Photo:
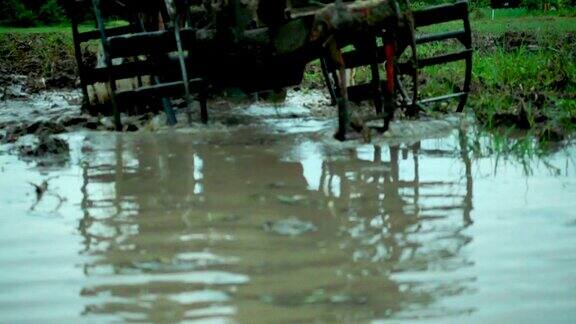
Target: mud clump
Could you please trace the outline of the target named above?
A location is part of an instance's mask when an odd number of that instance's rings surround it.
[[[75,85],[75,77],[67,76],[60,76],[55,79],[47,79],[42,77],[13,74],[6,74],[0,69],[0,100],[19,99],[26,99],[32,96],[31,95],[40,93],[51,88],[55,88],[59,89],[64,88],[73,88]]]
[[[3,143],[13,143],[17,141],[22,137],[28,135],[36,135],[40,137],[50,135],[60,134],[67,131],[65,127],[60,123],[48,121],[37,121],[30,124],[2,125],[0,127],[4,129],[4,136],[1,136],[0,141]]]
[[[62,73],[64,74],[57,75],[46,79],[45,84],[46,88],[73,88],[75,87],[77,82],[76,81],[77,79],[75,75],[67,73]]]
[[[301,220],[295,217],[291,217],[289,218],[276,221],[269,221],[263,224],[262,228],[267,232],[285,236],[298,236],[310,232],[314,232],[318,230],[315,225],[309,222]]]
[[[509,51],[525,47],[532,50],[537,50],[539,47],[538,40],[535,34],[521,31],[507,31],[501,36],[496,39],[496,44],[497,44],[506,50]]]
[[[485,33],[473,32],[472,35],[474,50],[474,51],[478,52],[479,51],[492,51],[496,50],[498,46],[496,42],[496,38],[494,35]]]
[[[41,157],[46,157],[58,155],[62,156],[69,153],[70,149],[68,143],[64,140],[51,136],[43,134],[44,135],[39,136],[37,142],[30,144],[25,144],[18,147],[18,150],[21,156],[26,157],[34,158]]]
[[[71,88],[75,87],[77,76],[77,70],[71,35],[64,33],[33,33],[27,34],[7,33],[0,36],[0,65],[4,67],[0,71],[0,75],[14,74],[27,76],[32,80],[41,80],[35,86],[31,86],[30,90],[38,89],[41,90],[49,88]],[[94,58],[91,57],[86,59],[93,62]]]
[[[474,50],[478,52],[491,52],[499,49],[503,49],[508,52],[522,48],[526,48],[530,50],[537,50],[540,46],[540,42],[535,34],[521,31],[506,31],[503,35],[498,35],[487,33],[474,32],[472,35],[474,42]]]
[[[501,49],[507,52],[516,51],[522,49],[526,49],[530,51],[537,51],[543,49],[551,49],[559,50],[573,46],[575,39],[575,34],[570,32],[553,35],[541,35],[536,32],[518,31],[511,30],[500,34],[495,33],[475,32],[472,33],[474,51],[478,53],[489,53]]]
[[[17,98],[24,98],[28,97],[28,91],[27,87],[28,79],[26,76],[18,75],[2,75],[0,71],[0,100],[3,100]]]
[[[75,116],[73,117],[67,118],[62,120],[61,122],[62,126],[67,127],[72,127],[80,125],[85,125],[88,123],[93,122],[89,117],[85,116]],[[92,128],[86,127],[90,129]],[[96,127],[98,126],[97,124]]]
[[[561,127],[552,125],[539,130],[536,135],[540,140],[548,142],[559,142],[565,140],[567,137],[566,131]]]
[[[60,134],[66,132],[66,128],[60,123],[48,121],[37,121],[27,126],[26,131],[27,134]]]
[[[65,116],[48,120],[44,119],[33,121],[23,121],[13,120],[0,123],[0,144],[9,144],[18,142],[22,137],[31,136],[42,137],[61,134],[80,129],[99,131],[115,131],[114,123],[110,117],[95,117],[84,115],[71,116]],[[130,116],[123,118],[123,132],[136,132],[143,128],[150,119],[149,115],[134,117]]]

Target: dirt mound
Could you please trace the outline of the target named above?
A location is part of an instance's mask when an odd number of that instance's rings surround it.
[[[538,39],[535,34],[530,33],[522,31],[507,31],[502,35],[496,38],[496,43],[503,48],[508,51],[520,48],[521,47],[526,47],[530,49],[537,49],[539,45]]]
[[[41,157],[45,157],[57,155],[64,155],[69,153],[69,148],[68,143],[64,140],[51,136],[43,134],[44,135],[39,136],[37,140],[32,143],[23,144],[17,148],[21,156],[26,157],[30,157],[34,158]]]
[[[37,84],[41,85],[40,89],[59,88],[72,88],[76,87],[77,79],[78,75],[72,42],[71,35],[64,33],[37,33],[25,34],[7,33],[0,35],[0,67],[0,84],[3,84],[2,79],[8,75],[22,75],[29,76],[31,80],[43,80]],[[95,57],[93,54],[85,58],[88,62],[95,63]]]

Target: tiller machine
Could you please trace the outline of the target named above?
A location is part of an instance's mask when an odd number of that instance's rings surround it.
[[[320,62],[327,89],[338,112],[339,125],[335,137],[340,140],[346,139],[348,131],[369,125],[383,131],[387,129],[397,109],[402,109],[405,114],[414,116],[433,102],[456,99],[456,111],[461,111],[466,103],[470,87],[472,63],[471,34],[467,2],[459,2],[412,11],[408,0],[359,0],[355,1],[269,0],[67,0],[66,5],[71,21],[81,81],[86,103],[90,105],[89,88],[95,84],[107,84],[110,96],[109,105],[97,112],[113,114],[118,131],[122,129],[120,113],[134,111],[134,107],[163,107],[169,124],[177,122],[171,98],[185,98],[189,118],[194,99],[199,101],[201,119],[205,124],[208,120],[207,99],[211,92],[230,87],[239,88],[248,93],[274,91],[301,84],[307,63]],[[458,61],[464,62],[464,78],[452,86],[453,93],[427,98],[419,93],[423,68]],[[104,64],[96,67],[84,65],[85,42],[100,39]],[[350,102],[370,101],[374,112],[351,118]],[[87,15],[87,7],[92,13],[98,29],[80,32],[79,25]],[[349,81],[351,72],[362,68],[367,78],[358,84]],[[442,42],[430,56],[420,53],[421,44]],[[444,24],[453,30],[431,33],[429,25]],[[118,87],[119,79],[137,80],[129,87]],[[447,53],[438,52],[444,48],[451,48]]]

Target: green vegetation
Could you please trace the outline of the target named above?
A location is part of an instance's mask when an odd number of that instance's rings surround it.
[[[54,28],[40,29],[33,33],[0,33],[0,74],[14,74],[29,75],[39,78],[43,78],[48,81],[53,80],[63,80],[64,78],[69,80],[62,85],[73,86],[77,73],[76,62],[74,58],[74,53],[71,33],[59,31],[53,32]],[[50,32],[39,32],[48,30]]]
[[[562,139],[576,130],[576,17],[532,16],[526,10],[518,9],[500,10],[495,21],[488,18],[473,18],[474,57],[472,91],[468,104],[468,109],[473,110],[479,122],[490,130],[499,129],[503,137],[518,135],[518,130],[522,130],[521,135],[528,133],[544,141]],[[447,65],[428,67],[420,77],[419,90],[422,98],[450,93],[461,87],[464,75],[464,66],[460,62]],[[418,47],[419,57],[428,57],[435,54],[453,52],[455,44],[434,44]],[[305,75],[306,84],[322,86],[322,77],[318,65],[312,65]],[[438,104],[427,108],[427,114],[453,109],[455,105]],[[361,83],[369,79],[369,70],[357,69],[355,80]],[[443,24],[420,32],[439,32],[447,28],[454,30],[455,24]],[[528,146],[528,142],[513,140],[506,146],[515,149]]]
[[[62,25],[50,26],[26,27],[4,27],[0,26],[0,34],[7,34],[11,33],[16,34],[30,34],[41,33],[45,34],[50,33],[70,33],[71,31],[70,26],[66,24],[60,24]],[[86,30],[90,29],[86,26]]]
[[[490,128],[507,128],[524,129],[545,140],[559,140],[576,129],[576,18],[558,17],[519,17],[517,18],[501,18],[494,21],[483,19],[474,21],[474,43],[475,49],[472,90],[469,106],[475,113],[478,120],[484,125]],[[462,83],[463,67],[457,64],[432,67],[425,70],[425,83],[421,90],[424,94],[437,95],[448,92]],[[426,56],[442,50],[439,46],[420,47],[420,54]]]
[[[520,129],[544,139],[557,140],[576,129],[576,11],[568,7],[565,0],[557,11],[518,9],[497,10],[495,20],[490,20],[490,9],[474,8],[471,14],[475,51],[472,90],[467,109],[473,110],[481,124],[490,129],[498,128],[506,137]],[[56,78],[62,75],[75,76],[76,72],[69,26],[61,23],[49,27],[37,26],[32,28],[0,27],[0,73],[32,74],[46,78]],[[420,91],[423,96],[432,96],[451,92],[461,86],[464,68],[460,63],[426,68],[420,79]],[[307,88],[324,86],[318,63],[312,63],[307,70],[303,87]],[[449,49],[444,45],[429,45],[419,48],[419,56],[424,57]],[[428,108],[427,113],[450,110],[454,105],[439,105]],[[368,70],[357,69],[355,79],[359,82],[368,78]],[[420,32],[437,31],[456,26],[455,24],[443,24]],[[40,15],[40,8],[49,2],[37,0],[35,8],[36,20]],[[9,0],[21,5],[20,1]],[[91,29],[91,25],[82,28]],[[23,17],[27,15],[23,9]],[[88,61],[95,57],[87,57]]]
[[[0,0],[0,25],[27,27],[33,26],[58,24],[66,21],[66,15],[64,11],[57,0]]]

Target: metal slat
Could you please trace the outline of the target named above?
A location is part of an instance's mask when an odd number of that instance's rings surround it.
[[[441,41],[451,39],[457,39],[461,40],[461,41],[465,39],[466,35],[465,31],[461,30],[463,31],[453,31],[434,34],[430,34],[417,37],[416,40],[416,44],[421,44],[433,42],[437,41]]]
[[[85,70],[85,78],[87,83],[106,82],[108,79],[108,73],[112,74],[112,79],[117,80],[132,78],[138,76],[153,75],[158,69],[155,65],[150,62],[133,62],[129,63],[124,63],[120,65],[114,65],[108,72],[106,67],[103,67]]]
[[[174,35],[171,31],[167,30],[162,31],[146,32],[134,33],[126,35],[119,35],[106,38],[111,58],[136,56],[153,52],[162,52],[175,51],[176,47]]]
[[[106,34],[108,37],[121,35],[128,34],[134,32],[134,28],[129,25],[127,26],[123,26],[111,28],[106,29]],[[100,30],[93,30],[91,31],[83,32],[79,33],[78,38],[79,42],[83,43],[91,40],[95,40],[100,39]]]
[[[470,58],[472,54],[472,49],[467,49],[460,52],[447,54],[439,56],[419,59],[418,66],[420,69],[424,67],[441,64],[453,62],[461,60],[465,60]]]
[[[415,23],[415,27],[420,27],[443,23],[458,20],[465,19],[468,14],[468,3],[465,1],[461,1],[454,4],[442,5],[432,7],[424,9],[414,11],[413,14]]]
[[[419,104],[426,104],[434,102],[443,101],[456,98],[460,98],[467,95],[467,93],[465,92],[457,92],[459,93],[455,93],[442,96],[435,97],[424,99],[418,101]]]
[[[153,97],[158,97],[156,98],[179,96],[184,92],[184,85],[182,81],[178,81],[174,82],[170,82],[128,90],[120,91],[116,92],[118,100],[135,100]],[[196,78],[189,81],[191,92],[197,92],[201,89],[202,83],[201,79]]]
[[[173,52],[177,50],[174,32],[175,31],[167,30],[162,31],[135,33],[128,35],[122,35],[110,37],[107,40],[108,45],[111,57],[115,58],[120,57],[127,57],[150,54],[153,53],[162,53]],[[196,38],[196,31],[192,29],[181,29],[182,44],[185,48],[190,47],[190,45]]]

